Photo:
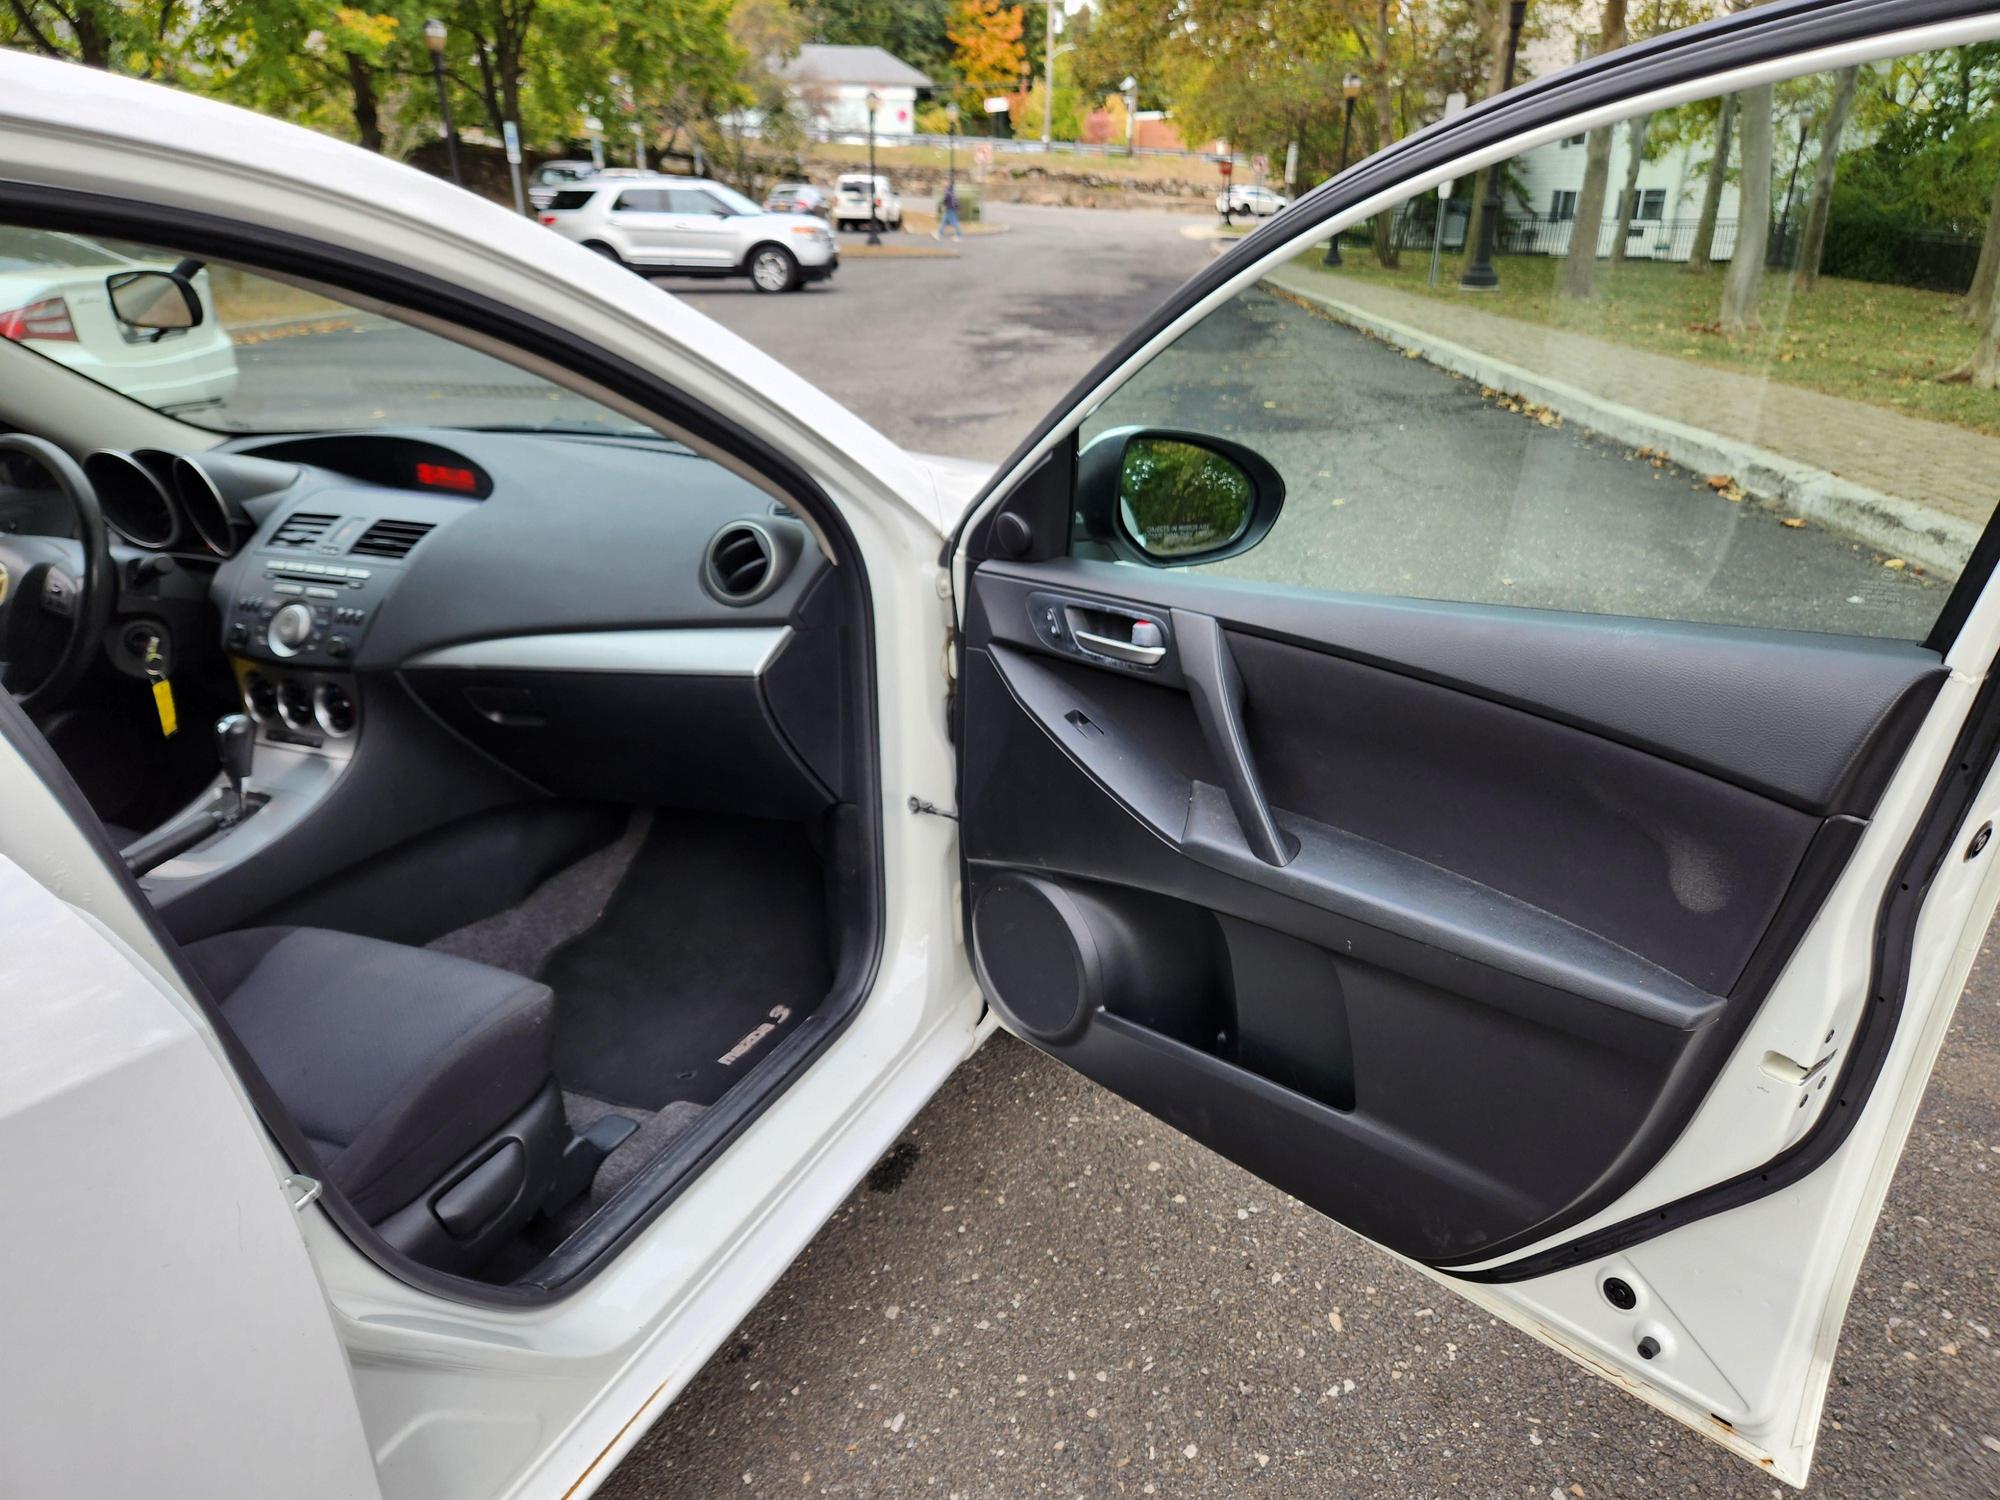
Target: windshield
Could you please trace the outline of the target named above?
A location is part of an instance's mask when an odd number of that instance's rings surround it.
[[[143,404],[208,429],[229,433],[295,432],[414,425],[650,436],[652,429],[527,371],[418,328],[243,270],[212,263],[195,278],[205,315],[200,325],[162,340],[135,340],[113,318],[98,269],[138,261],[172,266],[183,257],[176,251],[119,243],[115,248],[80,237],[0,224],[0,275],[20,274],[36,301],[36,318],[0,319],[1,336]],[[72,272],[56,283],[34,280],[53,272]],[[0,286],[0,308],[14,306]]]

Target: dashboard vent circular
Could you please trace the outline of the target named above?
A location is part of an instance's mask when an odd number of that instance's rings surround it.
[[[769,530],[755,521],[738,521],[725,526],[712,538],[704,555],[703,578],[710,592],[722,602],[736,607],[751,604],[768,596],[784,576],[786,557]]]

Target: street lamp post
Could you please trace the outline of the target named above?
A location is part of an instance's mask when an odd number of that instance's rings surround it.
[[[1135,76],[1127,75],[1119,87],[1123,96],[1127,115],[1127,158],[1135,156],[1135,137],[1137,90],[1138,86]]]
[[[960,116],[960,108],[956,101],[947,102],[945,111],[948,124],[948,188],[955,191],[955,146]]]
[[[1459,283],[1461,289],[1486,290],[1498,288],[1498,276],[1492,261],[1503,209],[1502,186],[1502,163],[1495,162],[1484,171],[1485,188],[1480,207],[1480,224],[1474,259],[1466,268]],[[1509,29],[1502,87],[1502,93],[1512,88],[1518,44],[1527,0],[1512,0],[1509,16]]]
[[[450,107],[444,69],[444,54],[447,37],[447,27],[440,19],[433,17],[426,21],[423,28],[424,40],[429,51],[447,148],[448,162],[451,178],[455,185],[463,186],[455,127]]]
[[[880,245],[879,220],[879,185],[876,172],[875,131],[875,117],[881,103],[880,97],[872,88],[865,97],[868,126],[870,225],[866,243],[870,245]]]
[[[1342,88],[1344,103],[1343,126],[1337,175],[1345,170],[1348,163],[1352,122],[1355,106],[1365,81],[1358,74],[1350,72],[1343,77]],[[1339,231],[1330,237],[1322,262],[1325,266],[1338,267],[1343,264],[1339,249]]]

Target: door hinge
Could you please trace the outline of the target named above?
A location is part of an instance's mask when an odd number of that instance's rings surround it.
[[[321,1198],[324,1184],[319,1180],[303,1174],[293,1174],[281,1180],[279,1186],[288,1198],[295,1212],[301,1212]]]

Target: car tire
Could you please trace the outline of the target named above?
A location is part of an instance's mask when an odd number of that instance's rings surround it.
[[[605,258],[616,265],[625,266],[625,262],[615,247],[603,241],[592,240],[584,242],[584,247]]]
[[[780,293],[792,290],[800,284],[800,272],[797,260],[785,247],[773,243],[756,246],[748,258],[748,270],[753,286],[761,293]]]

